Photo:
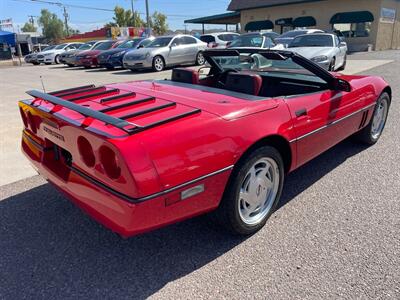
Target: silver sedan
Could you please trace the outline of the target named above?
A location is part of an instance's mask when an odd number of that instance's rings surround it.
[[[289,45],[287,49],[288,50],[295,52],[307,58],[316,63],[325,69],[330,71],[343,70],[345,69],[347,57],[347,44],[343,40],[341,41],[335,34],[323,33],[318,33],[314,34],[309,34],[297,36]]]
[[[158,72],[163,70],[167,66],[186,64],[196,64],[201,65],[205,63],[205,61],[202,52],[207,49],[207,44],[192,36],[188,35],[179,35],[175,36],[169,36],[157,37],[147,47],[130,51],[125,54],[123,58],[123,67],[132,70],[139,69],[152,68],[153,70]]]

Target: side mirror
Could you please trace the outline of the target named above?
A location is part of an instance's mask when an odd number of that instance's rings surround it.
[[[347,92],[351,92],[351,87],[350,83],[342,79],[336,79],[334,83],[334,90],[342,91]]]
[[[338,47],[343,47],[347,46],[347,43],[342,41],[342,42],[339,43]]]
[[[178,46],[177,45],[175,42],[171,44],[170,47],[170,48]]]
[[[140,45],[139,44],[138,49],[143,48],[144,48],[144,45]]]

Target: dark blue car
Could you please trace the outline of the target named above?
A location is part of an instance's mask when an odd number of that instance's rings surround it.
[[[135,38],[126,41],[122,43],[115,48],[105,51],[98,55],[97,59],[98,61],[98,65],[103,68],[106,68],[110,70],[114,69],[116,67],[122,67],[122,61],[124,54],[132,50],[142,48],[147,46],[154,38]]]

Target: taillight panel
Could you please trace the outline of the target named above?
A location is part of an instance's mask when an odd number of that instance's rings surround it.
[[[95,166],[96,160],[94,152],[92,147],[90,143],[85,137],[81,136],[79,136],[77,140],[78,148],[79,153],[82,160],[85,164],[87,166],[91,168]]]
[[[115,153],[112,149],[107,146],[101,146],[99,150],[100,159],[100,163],[101,163],[106,174],[109,178],[114,179],[114,180],[119,178],[121,174],[121,170],[117,157]]]

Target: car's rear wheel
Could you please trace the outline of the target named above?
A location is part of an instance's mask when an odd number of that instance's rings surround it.
[[[196,60],[196,65],[203,65],[205,63],[205,59],[203,54],[201,51],[197,53]]]
[[[155,56],[153,59],[152,66],[153,70],[158,72],[162,71],[165,67],[164,59],[160,56]]]
[[[254,233],[263,227],[275,208],[279,201],[282,190],[284,178],[284,166],[282,158],[279,152],[274,148],[270,146],[266,146],[257,149],[241,162],[234,169],[229,183],[216,213],[217,220],[223,224],[227,229],[236,234],[247,235]]]
[[[383,93],[378,99],[369,124],[356,134],[356,137],[362,142],[366,144],[371,145],[375,144],[379,139],[384,129],[386,122],[389,110],[390,102],[390,97],[387,93]]]
[[[32,62],[33,65],[40,65],[40,63],[36,62]]]
[[[54,60],[56,64],[59,64],[60,62],[59,55],[56,55],[55,58],[55,60]]]

